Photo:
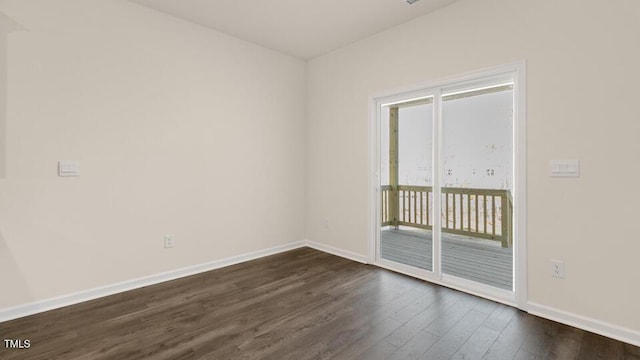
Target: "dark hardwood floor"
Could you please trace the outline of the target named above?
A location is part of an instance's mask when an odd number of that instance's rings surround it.
[[[640,348],[530,315],[510,307],[374,267],[360,264],[307,248],[288,252],[217,270],[7,322],[0,323],[0,336],[4,339],[30,339],[30,349],[7,349],[0,343],[0,359],[310,359],[629,359],[640,359]]]

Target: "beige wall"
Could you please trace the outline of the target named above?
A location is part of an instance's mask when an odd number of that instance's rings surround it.
[[[304,236],[304,166],[305,66],[304,62],[156,12],[124,0],[100,1],[72,0],[1,0],[0,11],[27,29],[8,36],[6,131],[6,176],[0,183],[0,309],[302,240]],[[57,178],[57,160],[80,160],[82,175],[77,178]],[[176,248],[164,250],[163,234],[175,234]]]
[[[5,165],[6,143],[6,90],[7,76],[6,72],[7,48],[7,33],[3,33],[0,29],[0,179],[4,178],[5,174]]]
[[[307,239],[363,255],[367,255],[368,153],[369,98],[378,93],[440,79],[454,75],[525,59],[527,63],[527,112],[528,279],[529,301],[597,320],[639,331],[640,274],[637,265],[640,243],[636,226],[640,196],[635,190],[640,173],[636,159],[640,151],[640,121],[637,104],[640,63],[640,3],[634,0],[588,1],[463,0],[451,6],[311,61],[308,66],[307,221]],[[577,179],[556,179],[548,177],[548,162],[552,159],[580,159],[583,175]],[[566,264],[566,278],[562,280],[550,277],[549,259],[563,260]],[[324,226],[325,218],[329,220],[329,229]]]

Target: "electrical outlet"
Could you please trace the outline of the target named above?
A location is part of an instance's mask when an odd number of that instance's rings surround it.
[[[173,248],[174,246],[174,237],[172,234],[168,234],[164,236],[164,247],[167,248]]]
[[[551,269],[551,275],[554,277],[560,278],[564,278],[565,276],[565,266],[563,261],[553,260],[550,261]]]
[[[325,218],[324,221],[324,227],[325,229],[329,229],[330,228],[330,224],[329,219]]]

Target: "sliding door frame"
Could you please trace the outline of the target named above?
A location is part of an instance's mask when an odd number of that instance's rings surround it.
[[[370,98],[369,144],[370,161],[369,184],[369,221],[368,262],[375,265],[506,304],[526,310],[527,296],[526,215],[526,66],[524,61],[475,71],[423,84],[378,94]],[[440,163],[442,127],[441,93],[442,89],[512,74],[514,85],[513,153],[514,165],[513,183],[514,203],[513,214],[514,218],[513,225],[514,292],[494,288],[468,280],[441,273],[441,255],[440,242],[441,224],[441,204],[434,194],[439,194],[441,189],[441,174]],[[380,126],[382,119],[381,109],[384,104],[389,104],[433,96],[433,132],[434,136],[432,165],[438,175],[433,178],[434,197],[433,218],[433,271],[424,270],[382,259],[380,255],[381,204],[380,171]]]

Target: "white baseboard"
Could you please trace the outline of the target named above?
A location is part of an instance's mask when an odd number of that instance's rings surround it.
[[[308,240],[306,240],[305,245],[311,248],[331,254],[351,260],[365,264],[367,264],[368,260],[366,256],[349,251],[338,248],[328,245]]]
[[[74,293],[3,309],[0,309],[0,323],[6,321],[55,309],[115,294],[180,278],[236,264],[306,246],[306,241],[300,241],[292,243],[273,247],[223,259],[143,277],[109,285],[94,288]]]
[[[601,321],[550,307],[532,302],[528,302],[528,306],[527,311],[531,314],[561,323],[585,330],[640,347],[640,332]]]

